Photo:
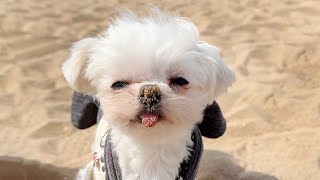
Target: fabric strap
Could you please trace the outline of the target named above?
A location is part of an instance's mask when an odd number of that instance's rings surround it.
[[[178,180],[181,178],[184,180],[193,180],[195,179],[198,172],[200,160],[203,152],[203,144],[201,135],[200,131],[198,127],[195,127],[195,128],[192,133],[191,138],[192,142],[193,140],[193,145],[190,152],[190,155],[187,160],[184,160],[180,165],[179,176],[175,179]]]
[[[118,163],[118,157],[114,150],[113,149],[111,141],[110,130],[109,131],[107,135],[105,144],[104,149],[104,154],[105,170],[105,179],[108,180],[122,180],[121,170]]]

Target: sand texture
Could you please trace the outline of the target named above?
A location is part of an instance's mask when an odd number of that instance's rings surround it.
[[[320,174],[320,0],[314,0],[227,0],[202,0],[198,1],[186,0],[165,1],[149,1],[149,3],[190,18],[197,26],[203,40],[220,47],[225,61],[236,74],[237,80],[227,95],[222,96],[218,101],[227,120],[228,127],[224,137],[215,140],[204,139],[205,149],[198,180],[320,180]],[[5,0],[0,2],[0,133],[1,140],[0,153],[0,179],[72,179],[76,169],[84,165],[91,157],[90,147],[95,127],[85,130],[78,130],[73,127],[70,120],[70,107],[72,91],[63,78],[60,67],[68,55],[68,49],[73,43],[85,37],[97,35],[106,28],[114,8],[125,7],[143,15],[149,8],[141,1],[91,0],[58,0],[54,1],[18,0]]]

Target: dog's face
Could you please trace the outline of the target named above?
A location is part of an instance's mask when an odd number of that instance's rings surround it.
[[[180,129],[187,129],[191,130],[196,123],[202,120],[203,111],[207,105],[212,103],[215,98],[229,87],[235,79],[233,74],[223,63],[216,48],[206,43],[198,41],[197,29],[192,23],[182,18],[170,16],[157,12],[157,17],[151,17],[139,18],[129,13],[121,16],[108,29],[104,36],[97,38],[88,38],[80,41],[73,46],[71,57],[63,64],[63,72],[66,79],[74,90],[86,93],[98,97],[105,117],[113,128],[119,129],[131,134],[136,134],[148,132],[161,133],[178,133]]]

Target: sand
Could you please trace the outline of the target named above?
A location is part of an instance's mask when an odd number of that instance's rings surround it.
[[[228,122],[227,130],[223,137],[215,140],[205,139],[205,150],[199,174],[198,180],[320,180],[320,174],[320,17],[320,1],[316,0],[311,1],[287,0],[276,1],[262,0],[229,1],[211,0],[193,1],[189,0],[148,1],[160,7],[180,14],[193,20],[199,29],[202,39],[220,47],[225,61],[236,74],[237,81],[227,95],[217,99]],[[85,37],[96,35],[103,31],[114,8],[125,7],[141,14],[145,13],[148,7],[141,2],[111,0],[107,1],[97,0],[91,1],[63,0],[41,2],[34,0],[9,0],[0,2],[0,135],[1,139],[0,154],[0,179],[71,179],[77,168],[82,166],[91,158],[90,147],[96,126],[86,130],[78,130],[73,127],[70,120],[70,105],[72,92],[63,78],[60,67],[68,55],[68,49],[72,43]]]

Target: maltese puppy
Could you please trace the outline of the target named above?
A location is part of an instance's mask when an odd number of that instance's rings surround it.
[[[190,146],[192,146],[191,134],[196,125],[202,120],[204,109],[210,104],[234,82],[235,78],[233,73],[223,62],[216,47],[198,40],[198,31],[194,24],[185,18],[170,15],[158,10],[153,10],[149,17],[138,17],[130,12],[124,12],[112,23],[103,35],[93,38],[87,38],[75,43],[72,49],[70,58],[64,63],[62,68],[64,76],[71,87],[76,91],[85,93],[97,98],[103,111],[103,115],[98,126],[93,146],[94,158],[88,165],[79,172],[78,179],[105,179],[103,161],[104,151],[102,147],[107,134],[112,144],[113,152],[117,154],[119,167],[121,171],[121,178],[125,180],[174,180],[178,175],[181,162],[188,158]]]

